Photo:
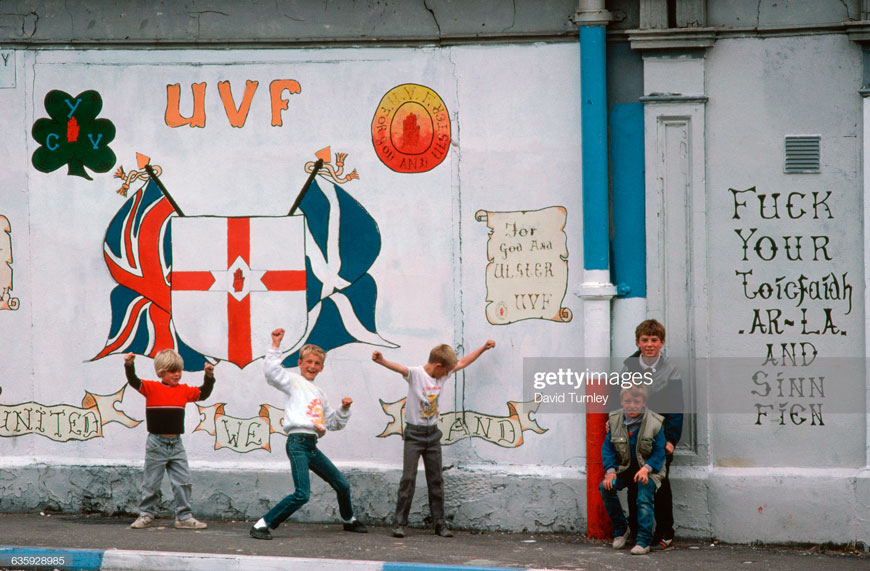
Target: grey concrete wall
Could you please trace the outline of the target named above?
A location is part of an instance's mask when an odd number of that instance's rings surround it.
[[[70,2],[62,0],[4,0],[0,9],[0,45],[91,44],[156,45],[233,45],[248,43],[304,43],[331,44],[335,42],[438,42],[444,40],[574,36],[577,30],[571,20],[577,5],[575,0],[455,2],[444,0],[386,1],[325,0],[318,2],[274,2],[259,0],[244,3],[231,0],[198,0],[141,2],[101,0]]]
[[[548,470],[546,474],[533,470],[511,473],[488,466],[464,466],[445,470],[445,515],[452,528],[470,530],[561,532],[578,532],[585,529],[585,482],[572,471]],[[0,512],[74,512],[135,515],[137,511],[141,466],[37,464],[16,468],[0,467],[0,483],[4,492],[0,498]],[[197,516],[207,519],[258,519],[293,489],[289,468],[285,470],[247,470],[198,469],[192,470],[193,490],[192,508]],[[364,522],[381,525],[392,525],[400,470],[345,468],[344,472],[350,483],[356,513]],[[323,481],[313,477],[311,499],[292,519],[305,522],[332,522],[340,519],[334,493]],[[409,519],[411,526],[431,525],[425,481],[421,470]],[[159,517],[173,518],[172,492],[165,481]]]

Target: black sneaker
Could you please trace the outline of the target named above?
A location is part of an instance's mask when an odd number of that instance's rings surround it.
[[[652,551],[665,551],[673,549],[673,538],[669,539],[661,539],[657,542],[651,543],[650,547]]]
[[[404,526],[398,525],[394,525],[392,528],[391,532],[393,537],[400,538],[404,538],[405,536],[405,531]]]
[[[344,531],[359,533],[367,533],[368,531],[365,525],[358,520],[355,520],[351,523],[344,523],[343,526]]]
[[[454,536],[453,532],[444,524],[437,524],[435,528],[435,534],[441,537],[449,538]]]
[[[270,531],[268,527],[264,528],[259,528],[252,526],[248,534],[253,538],[263,540],[271,540],[272,538]]]

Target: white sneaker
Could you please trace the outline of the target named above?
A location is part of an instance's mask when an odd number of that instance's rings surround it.
[[[625,546],[628,538],[630,534],[630,530],[631,529],[627,528],[624,534],[620,536],[615,537],[612,543],[613,549],[623,549]]]
[[[193,517],[191,517],[183,520],[178,520],[176,519],[174,527],[177,529],[207,529],[207,524],[198,520]]]
[[[152,526],[153,521],[153,517],[147,514],[140,514],[138,517],[129,527],[133,529],[139,529],[148,528]]]
[[[650,550],[649,546],[634,545],[630,552],[633,555],[643,555],[648,554]]]

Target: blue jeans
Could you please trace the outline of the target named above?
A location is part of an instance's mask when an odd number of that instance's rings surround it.
[[[353,510],[350,497],[350,486],[345,477],[317,447],[317,437],[309,434],[291,434],[287,436],[286,452],[291,464],[292,475],[295,491],[283,499],[263,517],[269,528],[275,529],[308,501],[310,496],[310,486],[309,469],[326,482],[336,491],[341,518],[349,522],[353,517]]]
[[[654,522],[654,499],[656,487],[651,478],[646,485],[632,480],[634,474],[629,474],[630,470],[626,470],[617,476],[616,484],[610,490],[606,490],[603,486],[603,482],[598,486],[604,505],[613,525],[615,537],[623,535],[628,527],[624,513],[616,492],[629,486],[637,486],[637,512],[638,526],[636,544],[647,548],[651,541]]]
[[[161,488],[164,472],[168,474],[175,501],[176,519],[183,520],[192,517],[190,502],[192,486],[186,453],[180,436],[170,437],[149,433],[146,443],[146,448],[142,492],[139,508],[140,515],[146,514],[153,517],[157,513],[161,496]]]

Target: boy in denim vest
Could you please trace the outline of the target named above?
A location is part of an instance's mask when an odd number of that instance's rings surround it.
[[[666,472],[665,463],[665,437],[662,429],[663,417],[646,409],[647,391],[645,386],[637,385],[622,389],[620,396],[622,408],[609,414],[609,431],[602,446],[602,458],[605,476],[599,488],[605,506],[614,529],[613,549],[620,549],[625,547],[630,531],[617,494],[619,490],[633,486],[637,487],[638,530],[636,544],[630,552],[636,556],[649,553],[654,521],[654,500],[655,492]]]

